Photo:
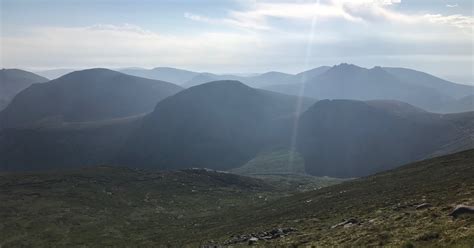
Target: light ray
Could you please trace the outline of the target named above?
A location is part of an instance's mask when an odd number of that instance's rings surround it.
[[[288,161],[290,170],[294,172],[294,157],[296,153],[296,147],[297,137],[299,122],[299,116],[302,109],[302,104],[304,96],[306,85],[306,75],[308,74],[303,74],[300,80],[300,87],[299,91],[296,105],[291,138],[290,145],[290,149]],[[309,63],[312,52],[312,45],[314,38],[315,29],[317,20],[317,16],[315,14],[312,19],[310,31],[308,37],[306,49],[306,53],[304,63],[304,68],[309,68]],[[320,4],[320,0],[318,0],[316,4],[318,5]]]

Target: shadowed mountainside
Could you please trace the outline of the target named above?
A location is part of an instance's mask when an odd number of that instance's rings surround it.
[[[207,244],[222,244],[238,235],[256,233],[276,227],[293,227],[299,231],[286,237],[269,240],[259,240],[255,245],[266,246],[307,246],[326,247],[367,246],[422,247],[469,247],[474,241],[474,215],[464,215],[456,219],[447,215],[459,204],[474,205],[474,149],[458,153],[409,164],[396,169],[312,191],[278,199],[260,207],[243,208],[238,211],[224,213],[215,217],[216,221],[209,224],[205,234],[209,236]],[[199,236],[194,239],[194,244],[203,244],[202,240]],[[246,245],[246,241],[237,244]],[[344,225],[335,226],[346,221]]]
[[[21,129],[5,129],[0,132],[0,171],[29,171],[74,168],[93,166],[110,163],[124,145],[128,138],[141,123],[141,117],[134,117],[121,119],[87,123],[67,123],[43,128]]]
[[[203,167],[223,170],[241,166],[263,149],[282,146],[288,146],[291,125],[296,117],[296,106],[299,100],[295,97],[251,88],[237,81],[217,81],[193,87],[179,93],[160,102],[152,113],[145,118],[142,126],[132,138],[120,157],[119,162],[125,165],[156,167],[164,169],[176,169],[190,167]],[[311,99],[303,99],[303,109],[313,102]]]
[[[90,69],[82,71],[77,71],[46,83],[33,85],[23,91],[15,97],[9,106],[0,113],[0,128],[22,128],[32,126],[38,126],[50,125],[50,123],[95,121],[127,117],[152,111],[157,102],[180,91],[180,87],[170,83],[131,76],[106,69]]]
[[[301,116],[298,134],[298,148],[305,160],[306,170],[311,175],[341,177],[358,177],[392,168],[409,162],[418,160],[428,157],[434,153],[441,155],[467,149],[474,147],[474,132],[473,128],[474,112],[443,115],[426,112],[409,104],[393,101],[370,101],[366,102],[351,100],[323,100],[316,103]]]

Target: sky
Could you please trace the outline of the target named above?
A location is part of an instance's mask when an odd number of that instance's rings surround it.
[[[19,68],[35,70],[62,68],[78,68],[105,67],[111,68],[138,67],[150,68],[164,66],[218,73],[253,73],[271,71],[295,73],[322,65],[332,65],[346,62],[369,68],[375,66],[407,67],[424,71],[459,83],[474,83],[474,33],[473,0],[314,0],[310,1],[240,0],[70,0],[0,0],[0,66],[6,68]]]

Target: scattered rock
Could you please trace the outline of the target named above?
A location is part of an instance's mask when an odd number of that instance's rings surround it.
[[[359,222],[358,220],[354,218],[350,218],[332,226],[331,229],[332,229],[343,226],[344,227],[346,227],[346,224],[348,228],[349,227],[355,224],[358,224]],[[348,225],[349,224],[351,225]]]
[[[239,235],[234,236],[230,239],[224,242],[224,246],[241,243],[247,242],[249,245],[254,244],[258,241],[261,240],[269,240],[284,237],[289,234],[293,232],[297,231],[297,229],[290,227],[288,228],[276,228],[269,231],[260,232],[256,233]]]
[[[349,224],[346,224],[342,227],[345,228],[349,228],[354,226],[356,224],[351,223],[347,223]]]
[[[251,245],[256,244],[254,243],[258,242],[259,239],[255,237],[251,237],[248,241],[248,244]]]
[[[456,218],[460,215],[465,214],[474,214],[474,206],[461,205],[457,205],[454,209],[449,215],[450,216],[454,217],[452,218]]]
[[[432,207],[432,205],[428,203],[423,203],[418,205],[414,208],[417,210],[425,209],[428,208]]]
[[[223,248],[223,246],[216,244],[215,245],[212,241],[210,244],[202,245],[201,248]]]

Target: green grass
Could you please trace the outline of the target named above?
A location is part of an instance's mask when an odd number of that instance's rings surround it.
[[[0,247],[39,246],[48,247],[52,245],[76,245],[119,246],[127,244],[140,244],[144,245],[172,243],[176,245],[186,241],[183,237],[196,237],[203,219],[210,218],[223,211],[234,211],[244,206],[258,206],[278,196],[274,187],[259,180],[230,174],[201,170],[188,170],[173,172],[153,172],[121,168],[99,167],[70,172],[59,172],[51,174],[5,174],[0,176]],[[183,235],[183,230],[187,230],[187,234]]]
[[[430,247],[471,247],[474,242],[474,216],[464,216],[454,220],[447,215],[455,204],[474,204],[474,150],[464,152],[411,164],[394,170],[302,193],[268,179],[263,180],[224,173],[201,170],[189,170],[174,172],[158,172],[120,168],[100,167],[68,172],[0,175],[0,246],[5,247],[52,247],[56,246],[79,247],[87,246],[104,247],[156,246],[191,247],[212,243],[222,243],[234,235],[266,231],[279,227],[295,227],[298,231],[285,237],[267,241],[258,241],[258,245],[267,246],[351,247],[355,246]],[[355,218],[362,223],[351,227],[330,228],[347,218]],[[428,209],[416,210],[415,205],[425,202],[430,203],[433,207]]]
[[[261,179],[276,187],[292,193],[297,192],[302,192],[311,190],[315,190],[340,183],[347,180],[328,177],[317,177],[309,175],[305,171],[305,166],[303,157],[297,152],[282,149],[262,153],[242,166],[241,167],[230,170],[230,172],[240,175]]]
[[[270,151],[259,154],[253,159],[248,162],[241,167],[230,170],[232,172],[237,174],[246,175],[262,175],[273,174],[271,175],[280,174],[305,174],[305,166],[303,157],[299,153],[294,151],[284,150],[278,150],[274,151]]]
[[[419,162],[379,174],[312,191],[278,199],[266,205],[247,209],[224,216],[223,224],[218,228],[207,230],[210,234],[215,235],[222,241],[235,234],[250,233],[279,226],[298,228],[299,233],[283,238],[259,244],[270,245],[336,246],[399,246],[451,247],[471,247],[474,242],[474,216],[467,216],[454,220],[448,214],[456,204],[467,204],[474,205],[474,149],[464,152]],[[355,218],[363,224],[347,228],[330,228],[334,225],[347,218]],[[431,209],[416,210],[414,206],[426,202],[433,205]]]

